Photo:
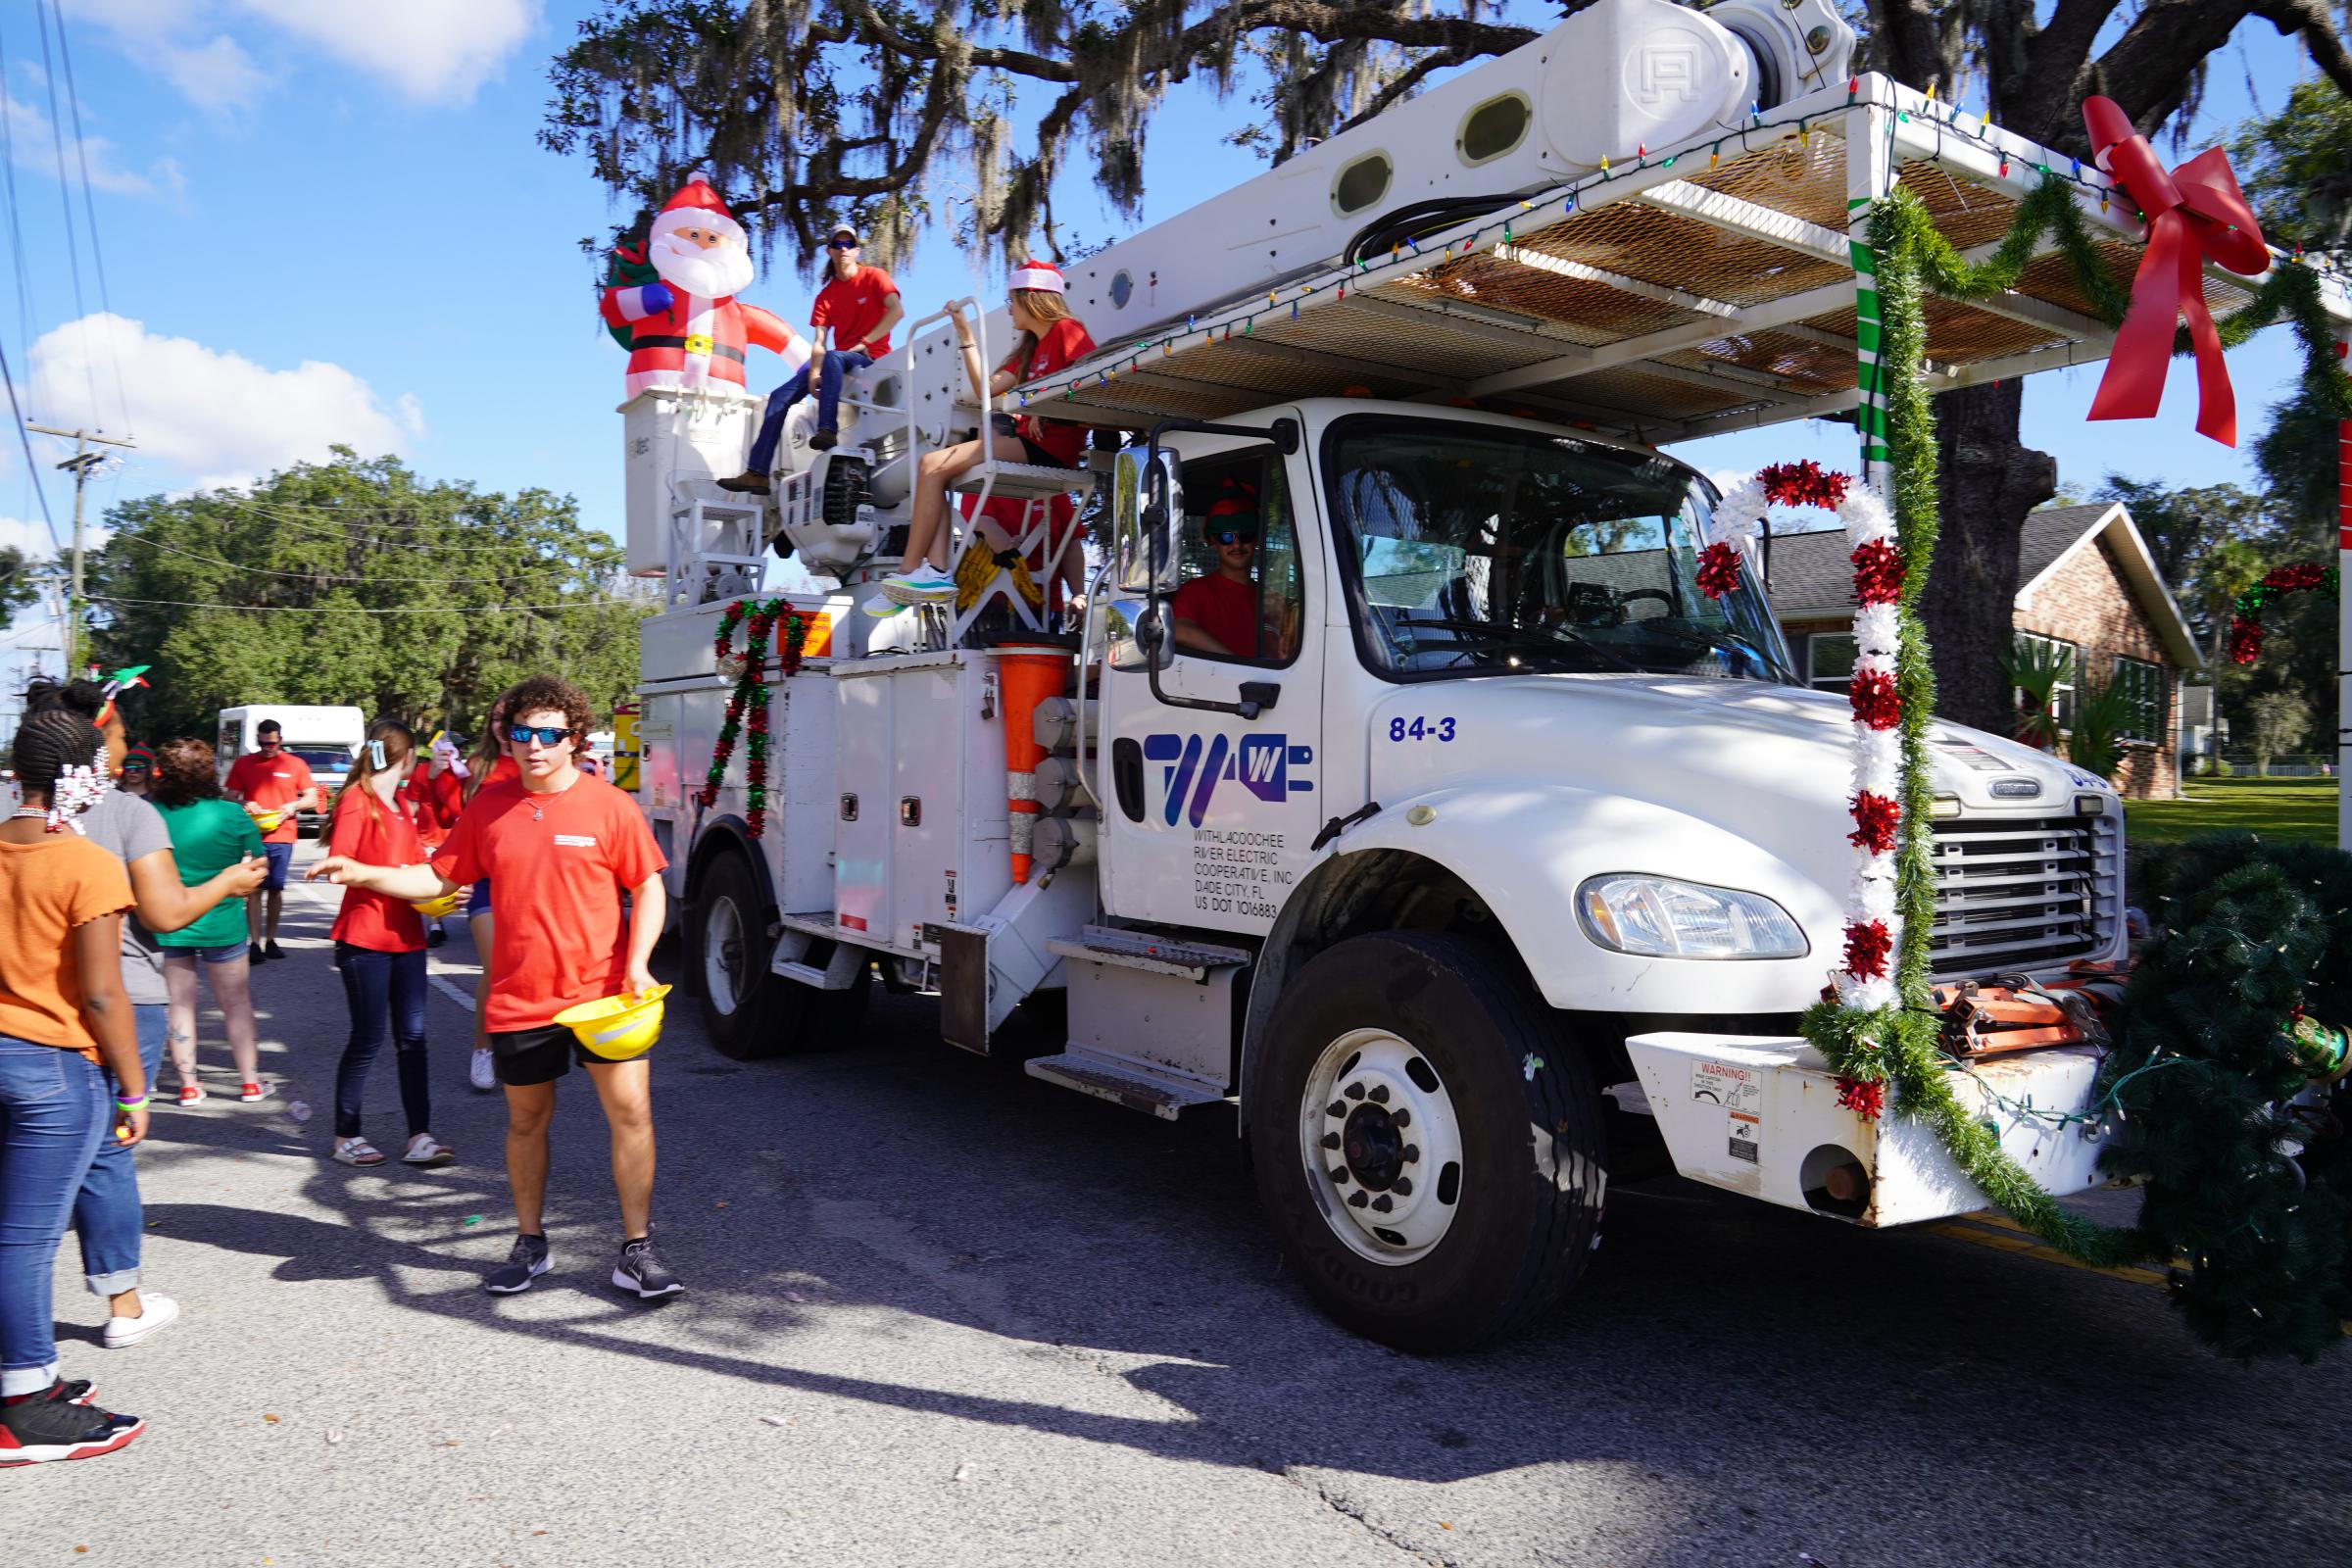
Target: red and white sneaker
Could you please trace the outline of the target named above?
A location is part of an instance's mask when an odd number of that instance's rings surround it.
[[[142,1418],[110,1412],[69,1397],[74,1386],[60,1381],[43,1393],[0,1405],[0,1468],[102,1456],[125,1446],[145,1430]]]
[[[241,1102],[249,1103],[262,1102],[274,1096],[276,1089],[274,1083],[259,1082],[247,1082],[242,1085],[239,1097]]]
[[[178,1103],[183,1107],[192,1106],[201,1102],[207,1098],[207,1093],[200,1085],[189,1083],[181,1086],[178,1092]]]

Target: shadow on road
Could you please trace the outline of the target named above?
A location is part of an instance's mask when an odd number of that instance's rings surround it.
[[[785,1390],[1022,1428],[1208,1464],[1331,1472],[1444,1484],[1568,1460],[1624,1466],[1629,1486],[1681,1496],[1709,1539],[1735,1544],[1796,1491],[1868,1531],[1914,1535],[1927,1512],[1957,1562],[2049,1561],[2096,1510],[2115,1560],[2229,1559],[2256,1529],[2289,1561],[2300,1533],[2339,1541],[2351,1480],[2337,1423],[2352,1384],[2341,1359],[2314,1370],[2226,1366],[2190,1341],[2157,1293],[1911,1233],[1876,1234],[1718,1195],[1673,1179],[1611,1194],[1605,1246],[1569,1302],[1534,1334],[1473,1355],[1420,1359],[1351,1338],[1318,1315],[1285,1271],[1241,1165],[1229,1115],[1163,1124],[1068,1095],[937,1044],[923,1000],[877,997],[864,1042],[841,1052],[738,1065],[711,1054],[681,1007],[656,1058],[662,1243],[694,1290],[646,1332],[643,1307],[601,1287],[612,1216],[600,1124],[585,1084],[567,1084],[557,1129],[549,1225],[564,1269],[519,1303],[483,1296],[475,1279],[512,1234],[495,1142],[470,1129],[465,1164],[442,1171],[359,1173],[324,1161],[281,1120],[187,1118],[164,1161],[300,1152],[314,1161],[298,1191],[333,1220],[191,1201],[152,1205],[159,1232],[273,1260],[276,1280],[373,1279],[390,1306]],[[1181,1418],[1133,1417],[847,1375],[796,1363],[803,1340],[862,1312],[883,1334],[898,1313],[1075,1353],[1182,1411]],[[2145,1484],[2167,1500],[2161,1509],[2115,1508],[2099,1500]]]

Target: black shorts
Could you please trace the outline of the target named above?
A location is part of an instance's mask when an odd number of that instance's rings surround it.
[[[1054,468],[1071,468],[1073,466],[1041,446],[1019,431],[1019,421],[1011,416],[1000,414],[994,416],[996,434],[1000,438],[1010,438],[1018,441],[1021,448],[1021,461],[1031,466]]]
[[[601,1062],[587,1051],[568,1027],[553,1024],[525,1030],[490,1033],[488,1037],[496,1077],[504,1085],[519,1087],[551,1083],[567,1073],[575,1058],[582,1067]]]

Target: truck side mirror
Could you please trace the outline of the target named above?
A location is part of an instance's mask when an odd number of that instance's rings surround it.
[[[1116,455],[1113,492],[1113,521],[1116,586],[1122,592],[1157,596],[1171,593],[1177,585],[1180,558],[1178,544],[1183,515],[1181,466],[1174,451],[1153,447],[1124,449]]]

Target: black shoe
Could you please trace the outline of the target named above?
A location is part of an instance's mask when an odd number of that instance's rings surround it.
[[[547,1272],[552,1265],[548,1244],[544,1237],[518,1234],[506,1263],[484,1277],[484,1290],[494,1294],[517,1294],[527,1290],[536,1277]]]
[[[771,481],[765,473],[750,470],[735,476],[717,480],[718,487],[729,492],[766,494],[771,492]]]
[[[448,939],[446,931],[436,925],[427,932],[426,945],[428,949],[438,948],[444,945]]]
[[[0,1468],[99,1456],[124,1446],[145,1429],[139,1417],[113,1413],[65,1397],[73,1386],[60,1382],[43,1394],[0,1407]]]
[[[642,1299],[653,1299],[681,1294],[686,1287],[666,1267],[653,1250],[651,1240],[647,1238],[625,1244],[611,1280],[616,1288],[633,1293]]]
[[[270,939],[266,943],[268,957],[272,960],[284,960],[287,956],[275,939]]]
[[[264,944],[257,942],[251,942],[248,948],[249,964],[257,965],[267,961],[269,955]]]
[[[808,444],[811,450],[820,451],[832,450],[839,445],[838,430],[831,428],[820,428],[811,434]]]

